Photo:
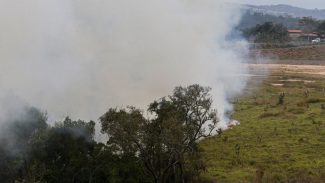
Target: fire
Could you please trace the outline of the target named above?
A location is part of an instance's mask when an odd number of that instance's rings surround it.
[[[227,127],[229,129],[231,129],[236,126],[240,125],[240,122],[236,120],[232,119],[228,122]]]

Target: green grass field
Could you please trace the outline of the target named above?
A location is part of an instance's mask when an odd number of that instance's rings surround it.
[[[200,144],[204,152],[204,156],[208,166],[204,176],[207,180],[212,180],[216,182],[229,182],[233,183],[240,182],[325,182],[325,110],[323,105],[325,105],[325,78],[309,76],[286,75],[281,74],[272,74],[269,78],[258,84],[250,84],[244,95],[234,101],[235,107],[233,118],[239,120],[242,124],[215,137],[203,140]],[[280,96],[283,91],[284,93],[283,104],[280,104]]]

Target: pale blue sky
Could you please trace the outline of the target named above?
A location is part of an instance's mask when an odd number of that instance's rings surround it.
[[[325,0],[229,0],[230,2],[234,2],[244,4],[262,5],[275,4],[287,4],[300,7],[311,9],[315,9],[316,8],[321,9],[325,9]]]

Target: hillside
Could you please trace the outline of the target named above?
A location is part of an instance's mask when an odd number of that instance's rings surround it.
[[[246,91],[246,95],[238,99],[235,103],[235,112],[232,116],[241,122],[241,125],[225,132],[218,136],[202,141],[201,146],[205,151],[204,157],[208,163],[207,171],[205,177],[209,180],[215,180],[215,182],[233,182],[231,183],[243,182],[323,182],[325,178],[325,108],[321,109],[321,104],[325,105],[325,82],[324,78],[311,76],[294,75],[279,71],[261,84],[257,89],[254,84]],[[285,94],[283,105],[278,104],[283,91]]]
[[[256,24],[262,24],[266,22],[271,22],[278,23],[282,24],[291,29],[294,29],[299,27],[299,21],[300,19],[298,18],[285,15],[277,15],[267,14],[259,12],[248,11],[244,11],[244,13],[240,22],[237,28],[241,30],[248,28],[250,28],[256,26]]]
[[[325,10],[311,9],[307,9],[296,7],[293,6],[280,4],[281,5],[266,5],[262,6],[248,5],[244,6],[249,10],[255,12],[261,12],[267,14],[277,15],[297,17],[313,17],[317,19],[325,19]]]
[[[243,15],[241,20],[238,26],[238,29],[242,30],[246,28],[250,28],[258,24],[262,24],[266,22],[271,22],[280,23],[284,25],[290,29],[296,29],[300,28],[299,21],[302,17],[312,17],[318,19],[325,19],[325,10],[309,9],[300,8],[292,6],[286,5],[270,5],[266,6],[246,5],[242,6]]]

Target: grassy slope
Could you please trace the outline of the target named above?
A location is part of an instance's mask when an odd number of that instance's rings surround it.
[[[241,121],[241,125],[231,130],[226,131],[218,137],[212,137],[201,142],[201,147],[205,150],[204,155],[208,164],[208,170],[204,176],[210,180],[217,180],[217,182],[252,182],[257,178],[259,173],[264,174],[262,182],[287,182],[296,180],[302,182],[325,182],[325,110],[320,108],[321,104],[325,104],[325,93],[324,95],[325,82],[325,78],[311,78],[307,77],[275,75],[271,77],[256,88],[248,89],[246,96],[239,99],[235,105],[235,109],[234,118]],[[291,78],[299,78],[307,80],[315,80],[315,83],[293,82],[282,81]],[[281,91],[286,93],[284,105],[276,105]],[[284,87],[277,87],[270,85],[273,83],[283,83]],[[309,90],[309,97],[304,96],[306,90]]]

